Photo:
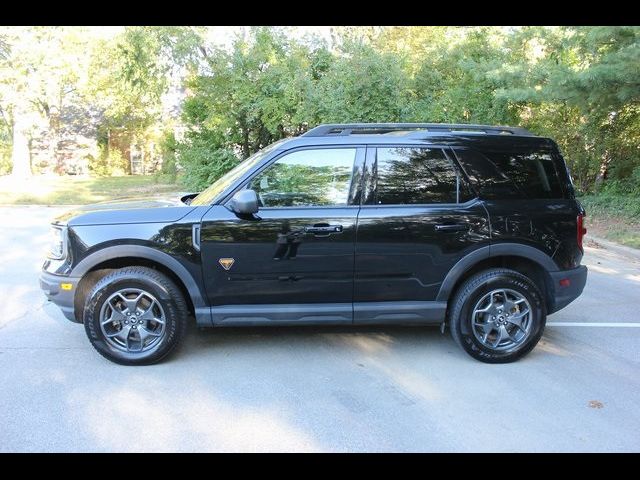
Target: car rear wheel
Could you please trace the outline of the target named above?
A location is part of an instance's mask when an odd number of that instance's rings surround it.
[[[112,272],[98,282],[87,297],[83,314],[83,319],[87,335],[94,348],[104,357],[116,363],[127,365],[142,365],[156,363],[171,353],[181,340],[186,330],[187,310],[184,298],[178,287],[165,275],[148,267],[126,267]]]
[[[515,271],[507,269],[491,269],[473,275],[461,285],[451,303],[450,316],[450,325],[453,338],[470,356],[487,363],[505,363],[517,360],[532,350],[542,336],[546,320],[546,311],[542,296],[537,287],[529,278]]]

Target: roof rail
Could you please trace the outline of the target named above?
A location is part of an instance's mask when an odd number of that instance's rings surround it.
[[[322,124],[304,133],[303,136],[317,137],[332,136],[346,136],[356,134],[384,134],[392,132],[405,131],[409,133],[412,131],[421,131],[445,133],[467,133],[506,134],[526,136],[534,136],[534,134],[523,128],[518,127],[465,124],[423,123],[355,123],[351,124]]]

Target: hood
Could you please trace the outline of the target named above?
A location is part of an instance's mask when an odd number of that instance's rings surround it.
[[[87,225],[122,224],[127,223],[152,223],[173,222],[182,218],[196,207],[191,207],[182,202],[181,197],[185,194],[177,194],[169,196],[160,196],[141,198],[127,198],[115,201],[101,202],[72,208],[54,219],[53,224],[74,226]]]

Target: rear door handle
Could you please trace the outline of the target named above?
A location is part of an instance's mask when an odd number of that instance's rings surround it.
[[[333,233],[341,233],[343,230],[343,226],[341,225],[315,224],[317,225],[307,226],[304,229],[305,233],[309,233],[317,235],[329,235]]]
[[[469,225],[465,224],[438,224],[440,225],[435,225],[435,229],[436,231],[447,232],[466,231],[469,229]]]

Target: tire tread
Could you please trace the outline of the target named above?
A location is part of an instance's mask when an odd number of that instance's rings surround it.
[[[110,272],[98,281],[86,297],[82,317],[86,329],[88,322],[93,321],[89,310],[93,299],[98,292],[116,281],[132,277],[147,277],[153,280],[167,290],[172,301],[175,305],[177,317],[176,333],[172,342],[164,349],[146,358],[136,360],[132,360],[109,355],[108,353],[97,347],[92,337],[88,335],[92,345],[99,354],[110,361],[123,365],[149,365],[159,362],[172,353],[181,342],[186,333],[186,321],[188,314],[187,305],[182,293],[175,283],[163,273],[151,268],[142,266],[128,266]]]
[[[476,273],[463,282],[457,290],[452,299],[449,310],[449,322],[451,334],[455,342],[459,347],[468,352],[464,345],[462,336],[456,324],[461,321],[461,313],[465,303],[468,298],[475,290],[488,281],[500,275],[507,275],[530,284],[540,299],[543,298],[538,288],[532,280],[526,276],[514,270],[506,268],[492,268]],[[537,341],[534,341],[529,348],[524,348],[517,352],[507,358],[497,357],[492,359],[486,358],[478,360],[488,363],[501,363],[515,361],[528,353],[536,345]],[[542,331],[544,328],[545,319],[543,318]]]

